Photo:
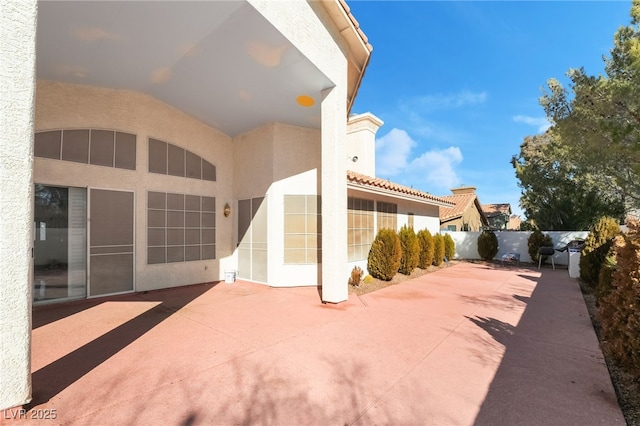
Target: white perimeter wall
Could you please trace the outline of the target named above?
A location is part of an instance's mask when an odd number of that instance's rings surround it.
[[[532,262],[528,252],[528,248],[527,241],[532,232],[528,231],[506,231],[504,232],[495,232],[499,246],[499,250],[494,259],[499,260],[504,253],[521,253],[520,262]],[[453,259],[480,259],[477,249],[477,239],[481,232],[458,232],[442,231],[442,234],[450,234],[455,243],[456,254]],[[543,231],[543,233],[549,235],[552,239],[555,248],[562,248],[570,241],[576,239],[586,239],[589,233],[588,231]],[[553,258],[555,264],[568,265],[568,256],[567,252],[556,252]]]

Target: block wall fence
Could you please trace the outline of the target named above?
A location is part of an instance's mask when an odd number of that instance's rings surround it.
[[[532,262],[531,257],[529,255],[527,241],[532,232],[528,231],[496,231],[495,234],[498,240],[499,246],[498,254],[493,259],[500,260],[503,254],[510,253],[521,253],[520,262]],[[449,234],[454,239],[456,252],[454,259],[480,259],[477,249],[477,239],[481,232],[463,232],[441,231],[442,234]],[[554,247],[558,249],[563,247],[572,240],[577,239],[586,239],[590,231],[543,231],[543,233],[549,235],[552,239]],[[568,265],[568,252],[556,252],[553,258],[556,265]]]

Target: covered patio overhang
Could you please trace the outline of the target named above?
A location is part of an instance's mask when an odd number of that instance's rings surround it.
[[[227,2],[113,2],[109,1],[63,2],[32,1],[2,4],[0,59],[8,85],[0,105],[3,126],[2,151],[4,166],[0,176],[5,184],[0,194],[4,205],[10,206],[16,217],[7,223],[0,234],[1,245],[12,248],[5,259],[10,266],[2,279],[3,296],[0,335],[5,344],[0,355],[3,378],[0,409],[27,403],[31,397],[30,364],[31,258],[26,255],[32,248],[33,146],[35,80],[48,80],[74,84],[135,91],[147,94],[233,137],[271,121],[321,129],[322,145],[323,247],[337,247],[323,252],[322,264],[323,301],[340,302],[348,299],[347,288],[336,264],[345,264],[346,190],[344,183],[344,144],[347,114],[361,80],[371,50],[343,2],[275,2],[254,0]]]
[[[142,92],[166,103],[233,137],[269,122],[281,122],[304,127],[321,127],[321,92],[336,85],[327,76],[269,21],[248,2],[202,2],[61,2],[45,1],[38,4],[37,45],[37,79]]]

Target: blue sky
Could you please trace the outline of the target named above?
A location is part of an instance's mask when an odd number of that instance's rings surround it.
[[[371,112],[385,121],[376,138],[376,176],[438,195],[450,195],[450,188],[462,185],[475,186],[481,203],[510,203],[515,214],[521,214],[519,203],[520,191],[509,159],[517,154],[525,136],[542,132],[548,124],[538,99],[547,80],[553,77],[566,84],[565,72],[570,68],[584,67],[589,74],[601,74],[604,70],[602,55],[608,55],[616,28],[629,24],[630,1],[368,1],[350,0],[348,5],[375,49],[351,113]]]

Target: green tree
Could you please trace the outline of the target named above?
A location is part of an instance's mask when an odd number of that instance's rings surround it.
[[[550,122],[555,123],[553,128],[566,148],[580,173],[592,175],[607,186],[609,197],[620,200],[626,210],[640,207],[640,32],[638,28],[640,17],[640,0],[634,0],[631,9],[631,25],[619,28],[614,37],[614,45],[610,52],[610,57],[605,57],[605,75],[589,76],[582,68],[569,70],[567,74],[571,81],[569,91],[555,79],[548,80],[548,89],[540,100]]]
[[[588,229],[599,217],[606,215],[619,217],[623,215],[624,207],[622,201],[611,194],[609,185],[590,173],[584,173],[573,159],[569,149],[561,140],[555,131],[550,130],[543,134],[526,137],[520,148],[520,154],[511,159],[522,191],[520,203],[529,221],[533,221],[538,229],[551,230],[579,230]]]

